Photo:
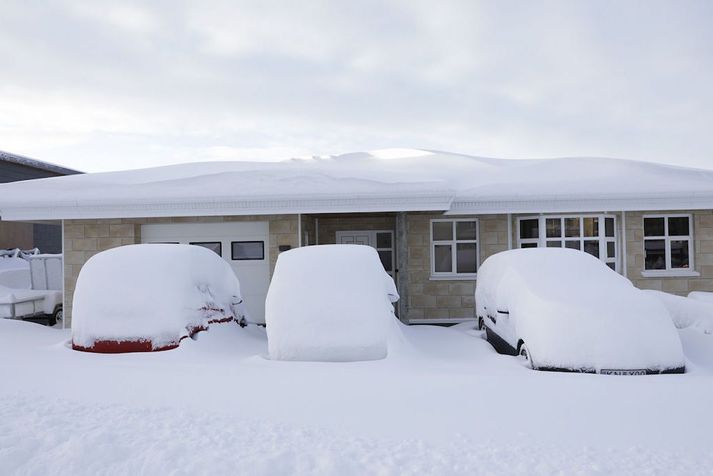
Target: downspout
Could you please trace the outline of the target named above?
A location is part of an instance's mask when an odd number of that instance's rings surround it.
[[[300,213],[298,213],[297,216],[297,223],[298,243],[298,247],[302,247],[302,217]]]
[[[628,277],[627,262],[627,250],[626,227],[626,212],[622,210],[621,215],[622,217],[621,222],[622,230],[621,237],[622,241],[621,250],[622,276]]]
[[[65,286],[65,269],[66,265],[65,246],[65,220],[61,220],[61,224],[62,260],[62,320],[62,330],[66,329],[67,313],[66,291]]]
[[[512,249],[512,214],[508,213],[507,216],[507,249],[510,250]]]

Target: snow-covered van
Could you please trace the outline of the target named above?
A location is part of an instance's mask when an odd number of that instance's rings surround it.
[[[667,310],[657,299],[634,287],[632,283],[589,254],[565,248],[530,248],[501,252],[488,258],[479,271],[475,297],[479,325],[485,329],[488,341],[501,353],[521,356],[532,369],[630,375],[685,372],[685,362],[679,337]]]

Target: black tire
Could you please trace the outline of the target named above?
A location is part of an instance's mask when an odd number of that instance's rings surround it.
[[[478,321],[478,330],[482,330],[481,331],[485,330],[485,325],[484,320],[481,316]]]
[[[62,305],[58,305],[55,309],[52,315],[51,314],[48,320],[48,325],[50,326],[54,326],[60,321],[62,321],[63,317],[63,309]]]
[[[518,357],[522,359],[525,363],[528,368],[534,369],[534,365],[532,361],[532,357],[530,352],[528,348],[524,342],[520,346],[518,350]]]

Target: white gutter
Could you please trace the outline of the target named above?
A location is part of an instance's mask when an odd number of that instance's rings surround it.
[[[516,199],[475,199],[471,200],[461,199],[455,199],[445,215],[486,214],[522,213],[539,213],[600,212],[604,210],[642,211],[706,209],[713,209],[713,194],[702,194],[692,193],[688,195],[675,194],[677,195],[663,194],[656,196],[640,196],[588,198],[554,197],[549,198],[527,197]]]
[[[452,195],[440,194],[415,196],[360,196],[329,198],[273,198],[261,200],[256,198],[243,200],[205,200],[189,199],[178,201],[144,201],[140,199],[111,204],[100,201],[81,201],[65,204],[50,203],[20,204],[16,205],[6,204],[0,211],[3,220],[41,220],[121,218],[199,216],[244,215],[299,214],[418,211],[447,211],[452,203]]]

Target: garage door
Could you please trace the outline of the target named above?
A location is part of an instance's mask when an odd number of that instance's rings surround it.
[[[170,224],[152,224],[142,225],[141,232],[142,243],[171,243],[192,244],[205,247],[214,251],[230,264],[239,279],[243,297],[252,321],[264,323],[264,312],[265,300],[269,283],[269,266],[268,245],[269,229],[268,222],[231,222],[229,223],[192,223]]]

